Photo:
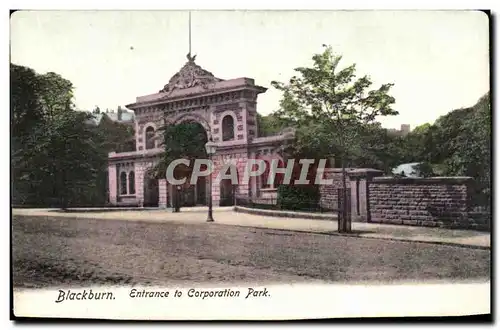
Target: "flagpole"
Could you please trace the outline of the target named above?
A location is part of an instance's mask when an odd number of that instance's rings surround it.
[[[191,11],[189,11],[189,54],[191,54]]]

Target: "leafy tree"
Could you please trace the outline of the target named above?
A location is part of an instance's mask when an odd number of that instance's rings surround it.
[[[257,121],[259,132],[259,136],[262,137],[276,135],[287,126],[287,123],[274,113],[264,116],[257,113]]]
[[[41,103],[39,97],[39,86],[36,74],[32,69],[12,64],[10,66],[10,90],[11,124],[13,143],[18,142],[22,137],[27,136],[34,126],[42,119],[43,115]]]
[[[13,135],[12,165],[13,171],[13,199],[15,203],[34,205],[59,205],[63,207],[76,204],[94,203],[99,196],[95,186],[98,173],[105,167],[106,158],[101,147],[103,138],[94,127],[87,124],[89,117],[86,113],[74,111],[72,101],[72,83],[55,73],[39,75],[29,68],[11,65],[11,81],[12,95],[11,104]]]
[[[435,176],[433,165],[427,162],[422,162],[415,165],[414,164],[413,168],[418,175],[424,177],[430,177]]]
[[[192,168],[195,159],[206,159],[207,157],[205,146],[206,142],[208,141],[205,129],[199,123],[187,121],[174,125],[165,125],[161,130],[163,137],[162,145],[165,151],[161,160],[155,168],[156,176],[159,177],[164,177],[169,164],[176,159],[185,158],[190,161],[190,165],[188,169],[184,169],[180,166],[176,167],[176,171],[181,171],[183,172],[182,176],[188,175]],[[179,173],[177,172],[173,174],[178,177]]]
[[[98,126],[98,129],[104,138],[102,147],[106,153],[112,152],[113,151],[118,153],[120,152],[135,151],[135,136],[134,129],[132,126],[117,122],[112,121],[105,113],[103,116]]]
[[[469,176],[473,177],[477,183],[476,191],[476,195],[482,195],[486,198],[484,202],[489,204],[489,200],[491,185],[491,117],[490,98],[489,93],[481,98],[472,108],[468,108],[455,110],[440,118],[435,122],[434,145],[438,152],[429,152],[428,156],[433,163],[442,164],[445,169],[446,175]]]
[[[106,155],[102,147],[102,138],[91,125],[86,125],[85,121],[89,118],[89,114],[73,111],[67,111],[58,115],[52,122],[52,129],[45,132],[43,142],[47,145],[44,149],[47,163],[44,169],[51,174],[48,178],[53,189],[53,197],[59,199],[59,204],[64,208],[84,202],[91,202],[96,191],[98,174],[104,170],[106,162]]]
[[[60,113],[67,111],[72,111],[71,104],[72,106],[73,92],[73,86],[71,82],[63,78],[59,74],[52,72],[51,72],[38,76],[39,91],[40,101],[45,115],[49,120]]]
[[[391,134],[388,130],[383,128],[377,123],[371,124],[359,125],[357,131],[357,138],[353,139],[353,142],[350,148],[351,152],[347,155],[346,160],[349,167],[361,167],[374,168],[382,170],[386,173],[392,173],[392,169],[400,163],[404,153],[404,149],[403,138],[397,135]]]
[[[11,96],[10,100],[11,116],[11,137],[12,155],[11,159],[13,198],[15,202],[24,202],[28,197],[28,193],[29,185],[26,180],[28,175],[27,170],[30,166],[27,161],[27,153],[31,153],[35,150],[26,146],[33,143],[32,134],[37,131],[37,126],[43,117],[42,109],[38,93],[39,87],[36,74],[33,70],[22,66],[10,64],[10,88]]]
[[[474,202],[489,205],[491,185],[491,156],[490,152],[491,146],[491,119],[490,96],[487,92],[473,107],[454,110],[438,118],[434,124],[425,124],[416,128],[403,139],[403,153],[400,162],[421,162],[418,168],[423,176],[443,175],[448,176],[470,176],[474,178],[476,183],[475,197],[480,199]]]
[[[300,67],[295,69],[300,76],[293,76],[287,84],[273,81],[272,85],[284,93],[279,114],[283,118],[299,126],[315,122],[323,123],[326,129],[316,138],[329,147],[329,149],[338,151],[337,155],[341,161],[342,169],[344,201],[347,195],[345,161],[350,153],[350,147],[358,136],[358,126],[373,123],[378,116],[394,115],[398,113],[391,106],[395,101],[393,97],[388,94],[393,84],[383,84],[379,89],[368,90],[373,83],[367,75],[355,80],[355,65],[340,69],[339,64],[342,57],[334,54],[332,48],[325,46],[323,53],[314,55],[312,59],[314,63],[312,67]],[[344,204],[342,220],[339,224],[339,232],[351,231],[346,218],[347,210]]]

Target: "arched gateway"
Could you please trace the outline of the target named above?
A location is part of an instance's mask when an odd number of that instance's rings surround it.
[[[230,195],[227,183],[223,182],[223,204],[228,203],[228,196],[259,197],[263,194],[270,195],[275,194],[275,187],[261,186],[260,181],[253,177],[246,185],[242,180],[247,160],[268,156],[279,156],[279,151],[285,140],[293,138],[293,134],[283,134],[266,137],[258,137],[257,114],[257,98],[259,94],[265,92],[266,88],[256,85],[253,79],[243,78],[224,80],[218,78],[195,63],[194,58],[188,55],[188,61],[169,81],[158,93],[137,97],[136,102],[126,106],[135,112],[136,151],[109,154],[109,187],[110,203],[116,205],[158,205],[162,207],[168,206],[172,190],[164,179],[157,180],[158,197],[148,193],[138,187],[156,187],[151,181],[148,171],[162,156],[161,139],[158,129],[166,124],[176,124],[187,121],[193,121],[200,124],[217,145],[216,153],[213,157],[216,174],[220,170],[224,162],[231,161],[236,165],[240,183],[232,188]],[[208,187],[204,179],[190,195],[190,203],[197,205],[207,203]],[[120,189],[120,173],[134,171],[133,176],[126,177],[135,180],[134,186],[140,189]],[[215,179],[212,186],[213,203],[218,206],[221,199],[221,186]]]

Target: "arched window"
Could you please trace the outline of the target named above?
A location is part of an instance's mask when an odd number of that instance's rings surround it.
[[[235,139],[234,138],[234,120],[232,116],[231,115],[227,115],[223,118],[222,123],[222,137],[223,141],[227,141]]]
[[[120,194],[122,195],[126,195],[127,193],[127,175],[125,172],[121,172],[120,177]]]
[[[154,139],[155,131],[153,127],[152,126],[148,126],[145,132],[145,137],[146,149],[151,149],[155,148],[155,143]]]
[[[265,166],[265,170],[261,176],[261,188],[271,188],[271,186],[268,182],[269,177],[270,173],[271,165],[269,161],[268,160],[264,160]]]
[[[276,188],[283,184],[285,173],[276,173],[275,178],[273,183],[273,187]],[[280,160],[279,158],[277,167],[280,169],[284,169],[285,168],[284,163],[281,159]]]
[[[129,194],[133,195],[134,193],[135,195],[135,175],[134,171],[131,171],[129,174]]]
[[[264,161],[266,165],[265,171],[264,172],[261,176],[261,188],[276,188],[283,184],[285,174],[283,173],[276,172],[270,183],[268,181],[271,174],[271,169],[272,165],[271,161],[265,159]],[[284,163],[280,158],[277,163],[277,169],[283,169],[285,168]]]

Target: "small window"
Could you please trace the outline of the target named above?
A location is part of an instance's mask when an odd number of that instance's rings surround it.
[[[131,171],[129,174],[129,194],[133,195],[134,193],[135,195],[135,175],[134,171]]]
[[[155,131],[153,127],[149,126],[145,131],[146,149],[151,149],[155,148],[155,141],[154,139]]]
[[[120,175],[120,194],[125,195],[127,194],[127,174],[124,172],[123,171]]]

